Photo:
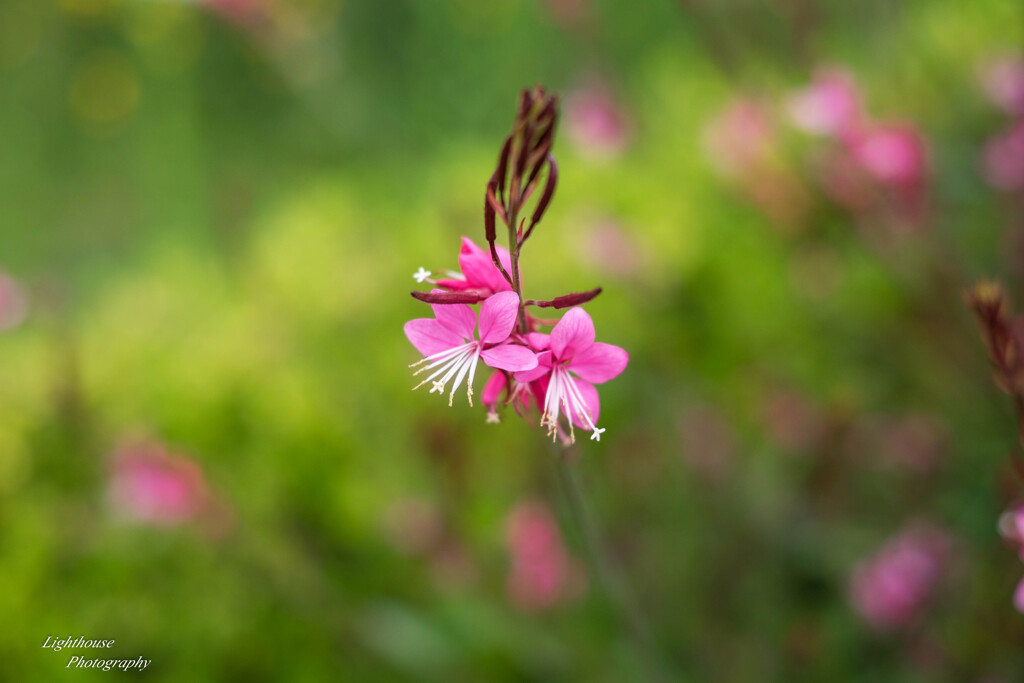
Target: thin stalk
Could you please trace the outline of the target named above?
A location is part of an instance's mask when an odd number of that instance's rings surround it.
[[[509,248],[512,273],[512,283],[513,291],[519,296],[518,319],[519,332],[524,335],[529,332],[525,308],[525,299],[523,295],[519,269],[520,245],[516,229],[520,204],[520,199],[519,195],[520,189],[517,177],[513,179],[512,185],[510,189],[508,220],[507,226],[508,230]]]
[[[607,542],[595,519],[586,490],[575,469],[569,461],[567,449],[558,448],[555,459],[557,473],[560,485],[568,503],[569,512],[573,522],[583,539],[589,561],[607,600],[618,614],[648,671],[647,681],[667,681],[660,658],[656,653],[649,626],[624,575],[610,553]]]

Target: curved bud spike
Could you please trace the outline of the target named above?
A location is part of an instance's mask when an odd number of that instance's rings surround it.
[[[558,175],[558,168],[553,156],[549,155],[547,158],[549,167],[549,172],[548,179],[543,192],[531,217],[530,225],[521,241],[523,242],[531,236],[534,227],[542,218],[554,194],[557,185]]]
[[[496,213],[495,209],[490,200],[493,194],[493,190],[496,181],[492,177],[487,186],[485,193],[484,213],[485,227],[485,237],[488,242],[493,244],[496,238],[496,227],[495,225]]]
[[[508,163],[512,140],[511,136],[508,136],[500,152],[498,165],[495,174],[492,179],[496,180],[496,189],[499,198],[504,202],[504,191],[508,174]]]

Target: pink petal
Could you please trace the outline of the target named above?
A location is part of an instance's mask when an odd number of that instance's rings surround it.
[[[577,376],[589,382],[602,383],[610,380],[619,375],[627,366],[629,359],[628,353],[622,348],[607,343],[595,343],[576,354],[568,366]]]
[[[483,250],[467,237],[463,237],[463,242],[459,257],[460,268],[467,282],[470,287],[488,289],[495,292],[504,291],[510,291],[511,287],[499,270],[494,264],[488,249]],[[511,274],[511,264],[509,255],[506,249],[497,246],[498,257],[506,271]]]
[[[537,356],[525,346],[514,344],[506,344],[481,351],[481,357],[488,366],[498,369],[513,372],[533,370],[537,365]]]
[[[523,383],[532,382],[550,373],[552,365],[551,351],[545,351],[537,355],[538,364],[535,369],[522,372],[518,372],[513,376],[516,380]]]
[[[483,390],[481,400],[485,406],[494,406],[497,402],[502,392],[506,388],[507,381],[505,373],[500,371],[495,371],[486,384]]]
[[[575,383],[589,411],[589,415],[592,422],[597,425],[600,413],[600,405],[598,393],[595,387],[590,383],[580,379],[576,379]],[[589,425],[579,417],[574,414],[573,418],[573,422],[577,427],[588,430],[590,429]]]
[[[1015,590],[1014,597],[1014,605],[1017,610],[1024,613],[1024,579],[1022,579]]]
[[[435,319],[414,319],[404,324],[404,331],[408,339],[421,354],[427,356],[459,346],[465,343],[465,339]]]
[[[437,286],[446,289],[454,291],[460,291],[472,288],[470,284],[464,280],[460,279],[456,279],[444,279],[435,281]]]
[[[548,349],[550,345],[550,335],[541,333],[532,332],[526,335],[527,341],[531,348],[532,348],[536,351],[543,351]]]
[[[569,310],[553,328],[550,338],[550,346],[555,358],[562,360],[566,359],[592,345],[595,339],[595,331],[591,317],[581,308],[577,307]]]
[[[499,343],[507,339],[515,325],[519,309],[519,296],[513,292],[500,292],[491,296],[481,305],[479,327],[480,341],[488,343]]]
[[[431,307],[436,317],[445,327],[462,336],[463,340],[470,340],[474,338],[473,331],[476,324],[476,313],[466,304],[432,304]],[[444,292],[439,289],[433,289],[433,293]]]

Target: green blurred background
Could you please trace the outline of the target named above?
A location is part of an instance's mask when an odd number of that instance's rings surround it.
[[[117,639],[113,657],[152,659],[142,677],[170,681],[1024,681],[1024,617],[1010,603],[1024,566],[996,533],[996,518],[1019,490],[1005,464],[1014,441],[1012,409],[995,387],[960,292],[985,273],[1020,286],[1020,199],[985,184],[980,148],[1007,123],[978,87],[978,64],[1024,45],[1024,9],[1015,1],[583,0],[311,0],[208,4],[154,0],[2,0],[0,18],[0,265],[29,295],[28,317],[0,335],[0,679],[27,682],[113,674],[64,670],[68,655],[40,648],[48,635]],[[507,413],[501,425],[484,425],[484,412],[409,390],[414,352],[401,324],[426,312],[409,294],[414,270],[454,268],[462,234],[482,243],[482,192],[511,123],[518,90],[538,83],[565,95],[597,91],[615,111],[616,131],[604,150],[564,112],[555,151],[562,175],[554,203],[523,254],[527,297],[545,298],[602,285],[605,293],[589,305],[600,339],[631,351],[627,372],[602,388],[603,441],[580,443],[573,453],[593,514],[652,634],[639,643],[587,564],[584,536],[572,522],[542,430]],[[928,142],[927,220],[910,230],[836,206],[814,182],[817,141],[775,122],[771,157],[724,174],[707,129],[738,97],[778,104],[808,83],[821,63],[848,69],[876,115],[911,122]],[[950,542],[941,577],[913,622],[880,630],[861,617],[849,598],[850,572],[901,530],[922,520],[943,529]],[[158,443],[200,468],[211,499],[194,519],[155,524],[126,515],[111,492],[119,452],[133,439]],[[509,596],[508,514],[525,500],[549,507],[578,570],[552,604],[527,609]],[[756,189],[774,178],[796,192],[765,201]]]

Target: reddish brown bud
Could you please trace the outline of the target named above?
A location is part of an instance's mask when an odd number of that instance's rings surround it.
[[[431,304],[473,304],[478,303],[486,299],[487,295],[476,290],[468,290],[460,292],[431,292],[411,291],[412,297],[420,301]]]
[[[589,291],[578,293],[573,293],[557,297],[549,301],[526,300],[525,305],[532,305],[541,308],[549,308],[562,309],[582,305],[594,299],[602,292],[602,288],[599,287]]]

